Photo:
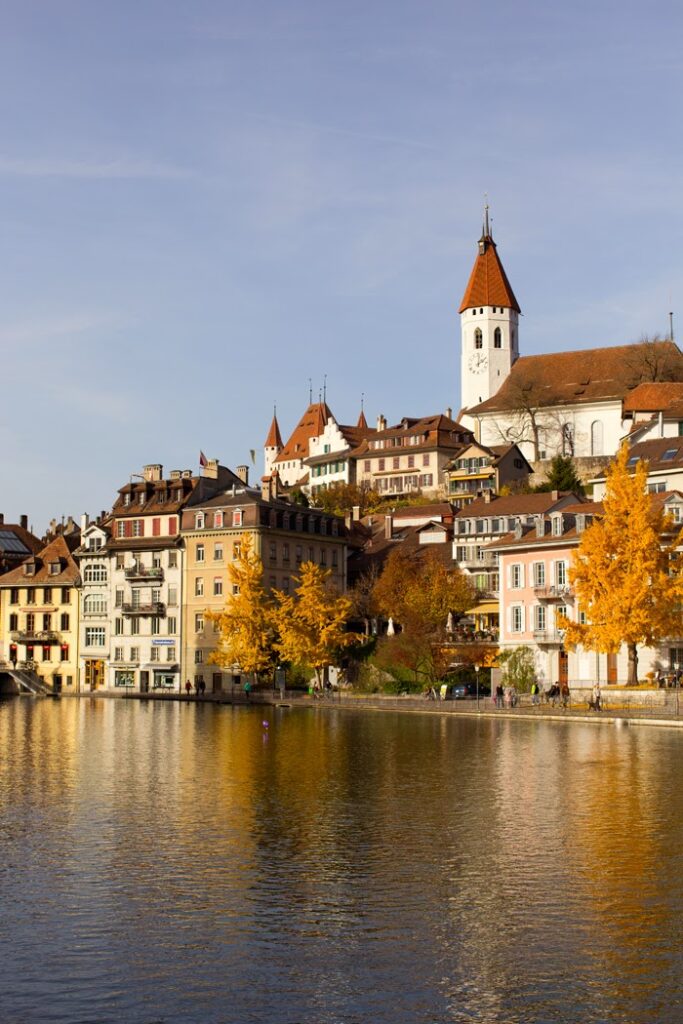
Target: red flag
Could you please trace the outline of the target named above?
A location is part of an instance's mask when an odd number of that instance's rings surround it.
[[[199,457],[199,463],[200,467],[205,467],[208,465],[208,461],[205,455],[204,455],[203,451],[200,450]]]

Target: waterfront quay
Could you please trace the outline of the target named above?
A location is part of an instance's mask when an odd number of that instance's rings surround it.
[[[546,702],[533,705],[530,694],[522,694],[514,707],[497,708],[490,696],[460,700],[436,700],[415,694],[393,695],[356,693],[349,691],[333,691],[320,695],[294,690],[252,689],[248,695],[239,687],[231,691],[205,695],[170,692],[139,693],[133,690],[122,693],[100,692],[61,695],[69,698],[89,698],[97,700],[121,700],[175,702],[194,704],[216,704],[248,707],[254,705],[305,708],[377,711],[389,711],[411,714],[526,720],[600,722],[605,724],[631,722],[643,724],[678,726],[683,724],[683,704],[678,690],[622,689],[603,691],[600,712],[589,709],[589,691],[575,693],[570,698],[566,708],[559,703]]]

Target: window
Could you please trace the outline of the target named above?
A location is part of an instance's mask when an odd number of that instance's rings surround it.
[[[232,561],[238,560],[241,556],[241,543],[237,542],[233,545],[232,556]]]
[[[423,454],[423,458],[422,461],[423,467],[428,467],[430,463],[430,456],[427,454]]]
[[[371,470],[371,461],[369,460],[364,460],[364,472],[369,473]]]
[[[107,570],[106,565],[97,563],[87,565],[84,570],[84,583],[98,583],[107,581]]]
[[[556,515],[551,518],[552,526],[552,536],[561,536],[562,534],[563,517],[560,515]]]
[[[232,587],[232,592],[233,596],[238,596],[240,593],[240,586],[237,584],[233,584]]]
[[[132,536],[137,538],[138,537],[144,537],[144,520],[140,519],[133,519],[132,522]]]
[[[118,662],[122,662],[124,658],[123,647],[115,647],[114,652],[114,661]]]
[[[204,662],[203,654],[203,650],[199,649],[196,649],[194,658],[195,664],[200,664]]]
[[[397,469],[399,469],[400,465],[400,458],[395,456],[392,460],[392,468],[396,470]]]
[[[205,625],[203,613],[195,613],[195,633],[200,633],[204,631],[204,625]]]
[[[42,661],[50,661],[50,647],[45,645],[42,649]]]
[[[216,543],[214,546],[214,561],[223,561],[223,543]]]
[[[223,511],[216,511],[214,514],[213,524],[214,528],[222,528],[224,524],[224,515]]]
[[[152,559],[152,567],[156,569],[161,569],[161,555],[157,553],[158,554],[153,554]]]
[[[284,543],[282,549],[282,554],[283,562],[289,562],[290,556],[290,548],[289,543]]]
[[[139,648],[136,646],[130,648],[130,662],[137,662],[139,659]]]
[[[511,632],[522,632],[523,628],[523,610],[521,606],[517,605],[511,607]]]
[[[153,646],[151,650],[151,662],[158,662],[160,659],[160,648],[157,646]]]
[[[168,586],[168,606],[176,606],[178,602],[177,593],[177,587],[173,586],[174,587]]]
[[[534,586],[539,588],[545,586],[545,563],[539,562],[534,564],[533,570],[534,578]]]
[[[382,458],[378,460],[378,470],[380,471],[384,471],[385,469],[385,460],[386,459]]]
[[[52,602],[52,587],[45,587],[43,590],[43,603],[48,604]]]
[[[177,552],[172,551],[168,553],[168,568],[177,568]]]
[[[269,556],[270,560],[277,560],[277,548],[275,543],[271,542],[269,545]]]
[[[107,613],[107,599],[105,594],[89,594],[84,597],[83,608],[84,614],[96,614],[103,615]]]
[[[19,627],[18,624],[18,614],[12,613],[9,617],[9,627],[10,631],[17,631]]]
[[[494,333],[494,349],[502,349],[502,333],[500,328],[496,326]]]
[[[154,615],[151,619],[151,635],[160,635],[160,618]]]
[[[409,455],[408,458],[408,468],[414,468],[415,464],[415,456],[413,455]]]
[[[26,616],[26,631],[32,634],[35,630],[35,613],[28,613]]]
[[[232,522],[233,527],[241,527],[243,524],[243,513],[241,509],[236,509],[233,511]]]
[[[167,656],[166,659],[168,663],[174,662],[176,659],[176,647],[177,646],[173,645],[166,648],[166,652]]]
[[[133,616],[130,621],[130,635],[140,635],[140,618],[137,616]]]
[[[520,589],[523,585],[523,578],[522,565],[517,563],[511,565],[510,570],[510,585],[512,589]]]
[[[214,596],[222,596],[223,592],[223,582],[221,577],[215,577],[213,583],[213,592]]]
[[[591,456],[598,456],[604,454],[603,435],[603,425],[601,421],[594,421],[591,425]]]
[[[671,461],[675,458],[678,453],[679,449],[677,448],[671,448],[667,449],[661,457],[661,461]]]
[[[660,481],[648,484],[647,489],[648,493],[664,493],[667,489],[667,485],[666,481]]]
[[[124,593],[124,589],[121,587],[117,587],[115,590],[115,607],[119,608],[123,606]]]
[[[11,588],[10,593],[10,604],[19,604],[19,588]]]
[[[203,529],[205,526],[205,515],[203,512],[195,513],[195,520],[194,525],[195,529]]]
[[[124,631],[124,621],[122,617],[118,617],[114,619],[114,631],[115,635],[123,635]]]
[[[546,607],[542,605],[536,605],[534,608],[534,627],[535,631],[541,632],[546,630]]]
[[[300,564],[302,560],[302,549],[301,545],[297,545],[296,548],[296,559],[295,559],[297,564]]]
[[[483,335],[481,329],[477,328],[474,333],[474,345],[475,349],[483,349]]]
[[[555,563],[555,581],[557,586],[562,587],[567,585],[567,563],[563,561],[559,561]]]
[[[568,611],[567,606],[561,605],[556,607],[555,614],[555,622],[557,628],[562,628],[559,626],[560,616],[567,618],[568,616]]]
[[[203,544],[196,544],[196,563],[203,563],[205,559],[205,549]]]
[[[203,578],[197,577],[195,580],[195,596],[203,596],[204,592]]]
[[[118,571],[124,569],[125,559],[125,555],[121,553],[116,555],[115,562],[115,566]]]
[[[85,627],[85,646],[90,647],[103,646],[105,643],[105,627],[101,627]]]
[[[177,633],[177,620],[175,616],[172,616],[167,618],[167,631],[168,635],[172,635]]]

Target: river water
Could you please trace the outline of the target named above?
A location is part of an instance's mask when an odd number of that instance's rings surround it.
[[[4,1024],[162,1024],[262,1024],[440,1024],[444,1022],[651,1022],[683,1020],[682,872],[683,804],[680,786],[683,732],[606,725],[488,720],[317,709],[236,708],[178,703],[18,699],[0,702],[0,1021]]]

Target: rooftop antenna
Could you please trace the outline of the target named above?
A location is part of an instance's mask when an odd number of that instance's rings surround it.
[[[484,195],[485,200],[484,211],[484,230],[483,232],[485,237],[490,236],[489,213],[488,195],[487,191]]]
[[[313,404],[312,403],[312,380],[309,376],[309,405]]]
[[[673,318],[673,311],[669,311],[670,331],[670,339],[673,343],[674,339]]]
[[[326,386],[327,376],[325,373],[324,377],[323,390],[323,402],[326,403]]]

